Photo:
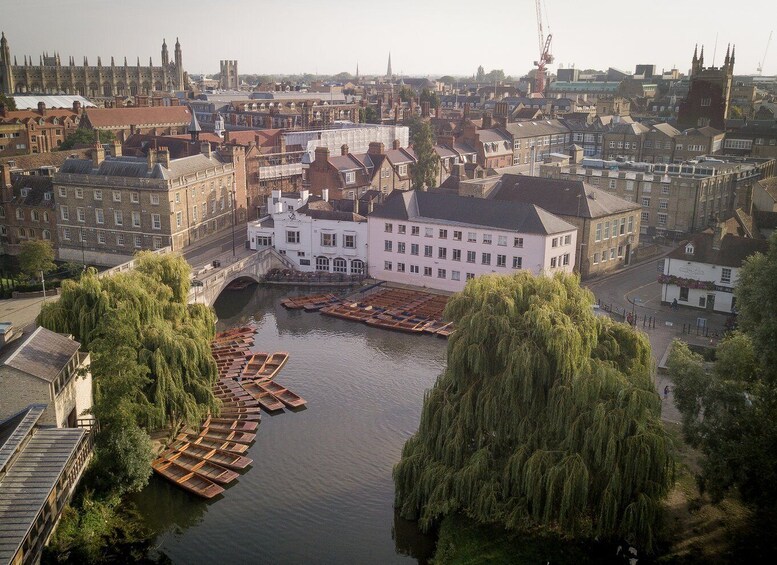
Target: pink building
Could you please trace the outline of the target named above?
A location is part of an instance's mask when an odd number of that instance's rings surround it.
[[[461,291],[468,279],[486,273],[510,274],[517,270],[525,269],[535,273],[572,272],[575,256],[577,230],[573,225],[532,204],[488,200],[435,192],[397,191],[390,194],[383,205],[368,215],[369,246],[368,255],[368,272],[372,277],[382,280],[449,291]]]

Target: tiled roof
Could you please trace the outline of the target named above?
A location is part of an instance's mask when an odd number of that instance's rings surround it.
[[[189,125],[191,118],[191,114],[188,108],[184,106],[158,106],[154,107],[120,108],[92,108],[85,110],[85,114],[92,127],[96,129],[114,129],[127,128],[131,126],[142,127],[149,127],[169,125]]]
[[[593,187],[581,181],[551,179],[521,175],[506,174],[487,198],[495,200],[521,202],[534,204],[554,214],[571,217],[596,218],[639,209],[639,205]]]
[[[758,185],[764,190],[777,202],[777,177],[771,177],[766,179],[762,179],[758,181]]]
[[[61,167],[64,162],[72,155],[81,158],[89,158],[91,149],[85,148],[83,149],[75,149],[67,151],[58,151],[34,154],[5,157],[0,158],[0,163],[7,164],[12,161],[14,162],[14,167],[23,170],[30,170],[48,166]]]
[[[484,227],[508,230],[524,233],[549,234],[572,230],[574,226],[537,206],[520,202],[504,202],[433,192],[412,191],[393,191],[382,206],[378,207],[371,215],[375,217],[401,220],[446,222],[455,225]]]
[[[733,234],[726,234],[722,237],[719,249],[713,249],[714,234],[711,230],[707,230],[688,240],[693,243],[694,251],[692,255],[685,253],[686,243],[682,244],[670,253],[668,257],[682,260],[736,268],[741,267],[745,259],[756,252],[766,253],[768,249],[768,242],[764,240],[741,237]]]
[[[570,129],[560,121],[555,119],[553,120],[525,121],[508,123],[505,129],[513,138],[521,138],[532,137],[542,135],[550,135],[564,133],[569,133]]]
[[[658,123],[660,124],[655,124],[651,126],[651,130],[652,129],[656,130],[670,137],[674,137],[681,134],[681,132],[669,124],[667,123]]]
[[[9,351],[8,357],[4,356],[3,364],[52,383],[80,348],[80,343],[63,335],[53,332],[42,327],[37,327],[28,338],[19,338],[20,344]]]

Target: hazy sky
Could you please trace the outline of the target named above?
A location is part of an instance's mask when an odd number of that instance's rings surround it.
[[[394,72],[409,75],[473,75],[479,65],[518,77],[528,71],[539,54],[534,0],[392,0],[384,3],[365,0],[188,0],[184,2],[164,0],[0,0],[0,26],[10,43],[11,53],[21,62],[25,53],[37,61],[42,51],[59,52],[64,63],[72,54],[80,65],[85,54],[94,65],[99,54],[107,65],[113,55],[120,64],[126,55],[131,65],[139,55],[145,65],[150,55],[158,66],[162,39],[166,37],[172,58],[176,36],[180,38],[185,69],[193,74],[218,72],[220,59],[238,59],[239,73],[321,73],[354,72],[358,61],[361,74],[384,74],[389,50]],[[762,58],[770,30],[777,27],[777,2],[773,0],[701,0],[587,0],[543,0],[553,39],[552,50],[557,64],[604,69],[609,66],[632,72],[636,63],[655,64],[658,69],[675,67],[687,72],[695,43],[705,44],[705,64],[711,65],[717,33],[718,39],[716,63],[721,64],[728,42],[737,44],[735,74],[753,73]],[[777,74],[777,33],[767,55],[764,74]]]

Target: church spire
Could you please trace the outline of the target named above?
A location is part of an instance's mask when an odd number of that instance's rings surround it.
[[[389,51],[387,68],[387,72],[386,74],[387,78],[391,78],[393,75],[392,71],[391,58],[391,54]]]

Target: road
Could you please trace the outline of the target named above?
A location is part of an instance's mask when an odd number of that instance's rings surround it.
[[[183,254],[189,264],[195,269],[210,262],[215,257],[219,257],[232,250],[233,244],[233,235],[230,229],[226,233],[193,248],[185,250]],[[247,237],[247,231],[245,225],[236,226],[234,237],[234,242],[236,253],[245,248],[245,244]]]

